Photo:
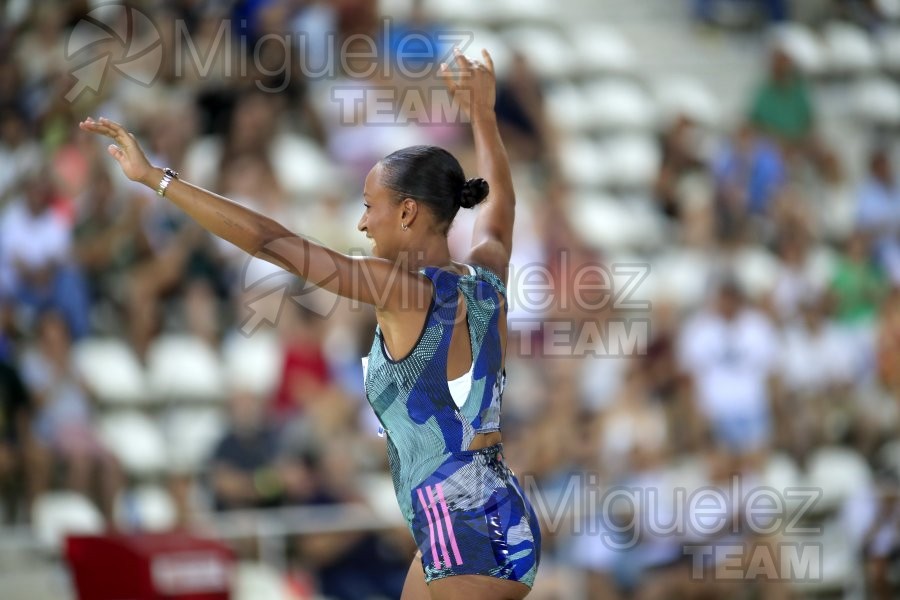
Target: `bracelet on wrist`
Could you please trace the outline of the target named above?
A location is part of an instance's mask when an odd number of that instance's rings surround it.
[[[178,179],[179,173],[168,167],[162,168],[163,176],[156,188],[156,194],[163,198],[167,189],[173,180]]]

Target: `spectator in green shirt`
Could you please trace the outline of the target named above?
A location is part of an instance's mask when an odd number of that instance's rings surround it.
[[[888,292],[888,281],[883,271],[875,264],[870,255],[868,242],[863,234],[857,232],[848,240],[846,250],[837,265],[831,287],[831,292],[834,303],[834,312],[836,320],[847,325],[854,325],[874,322],[880,307]]]
[[[762,131],[787,144],[804,144],[812,136],[814,125],[814,109],[806,82],[796,68],[788,54],[777,47],[772,53],[768,78],[757,90],[754,97],[750,117],[752,123]]]

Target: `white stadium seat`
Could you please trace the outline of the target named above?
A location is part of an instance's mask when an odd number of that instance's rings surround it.
[[[666,224],[658,209],[654,200],[650,197],[641,193],[624,195],[621,199],[629,216],[629,227],[632,238],[631,248],[646,250],[659,248],[668,242]]]
[[[50,551],[59,551],[67,534],[97,534],[103,531],[104,527],[103,519],[99,511],[86,497],[71,491],[44,493],[36,499],[32,508],[32,519],[35,536],[43,548]]]
[[[151,391],[160,398],[174,400],[222,400],[225,395],[225,376],[217,353],[200,339],[189,335],[179,335],[169,334],[161,336],[154,341],[148,352],[148,377]]]
[[[538,23],[544,23],[552,19],[558,12],[559,8],[555,0],[494,0],[490,3],[497,5],[497,13],[508,21],[526,21]]]
[[[406,522],[398,506],[391,476],[387,474],[369,474],[361,476],[358,488],[366,503],[373,511],[379,520],[401,526]]]
[[[735,274],[743,290],[750,298],[759,299],[771,292],[775,286],[779,275],[780,265],[778,258],[763,247],[752,246],[738,252],[732,260],[732,270]]]
[[[91,391],[101,402],[113,404],[133,404],[147,399],[147,388],[143,369],[132,349],[124,341],[113,338],[87,338],[76,343],[73,348],[73,359],[77,368]]]
[[[644,130],[653,128],[657,122],[657,114],[656,107],[652,99],[641,86],[631,81],[620,79],[601,79],[585,83],[584,90],[593,114],[593,123],[598,128],[615,130],[626,129],[635,129]]]
[[[780,48],[788,54],[800,70],[810,75],[821,75],[828,69],[828,53],[821,40],[805,25],[798,23],[786,23],[773,27],[769,32],[770,39],[773,45]]]
[[[815,451],[810,458],[807,466],[806,485],[823,490],[819,509],[831,509],[839,507],[843,501],[859,490],[871,484],[872,478],[871,470],[863,457],[854,450],[843,447],[823,447]]]
[[[643,187],[652,184],[659,170],[661,159],[661,152],[657,142],[653,136],[633,133],[620,135],[604,140],[602,145],[610,173],[610,184],[625,187]]]
[[[275,567],[261,563],[242,562],[237,564],[232,573],[232,580],[231,599],[236,600],[291,600],[297,596],[289,588],[283,577]]]
[[[577,187],[587,188],[603,186],[607,182],[610,175],[610,170],[605,153],[598,143],[586,137],[575,137],[562,140],[560,144],[560,157],[562,173],[568,182]]]
[[[424,12],[439,21],[454,23],[464,19],[468,22],[473,21],[480,24],[488,24],[500,17],[500,8],[496,3],[479,0],[457,0],[453,2],[447,2],[443,0],[423,0],[423,6]]]
[[[545,104],[548,118],[554,126],[565,132],[575,132],[584,131],[590,128],[592,124],[591,117],[592,112],[586,96],[582,90],[574,84],[566,82],[560,82],[550,87],[546,94]]]
[[[167,468],[170,472],[181,473],[194,473],[201,469],[208,460],[215,446],[225,433],[227,427],[227,423],[223,410],[215,407],[194,407],[176,407],[163,418],[163,433],[166,444]]]
[[[713,266],[709,255],[694,250],[682,249],[677,249],[659,256],[652,262],[651,271],[658,284],[658,289],[665,290],[666,297],[677,305],[681,309],[692,309],[698,307],[706,297]]]
[[[637,198],[623,198],[597,193],[580,194],[570,201],[568,215],[571,225],[581,238],[594,247],[603,248],[606,252],[619,254],[634,249],[646,249],[658,246],[664,238],[664,230],[661,222],[649,203]]]
[[[900,72],[900,27],[886,27],[877,33],[877,42],[880,54],[881,63],[886,70],[895,73]]]
[[[270,154],[274,169],[278,175],[281,185],[297,199],[314,198],[334,184],[335,171],[330,161],[319,145],[309,138],[297,135],[290,136],[279,136],[275,141],[275,146]]]
[[[540,77],[549,80],[559,79],[570,75],[574,69],[573,57],[575,50],[570,41],[557,30],[546,27],[528,26],[517,26],[504,29],[501,33],[502,38],[506,41],[510,48],[524,56],[529,64]]]
[[[162,434],[156,422],[145,414],[135,411],[118,411],[101,416],[99,427],[100,436],[107,448],[120,462],[126,472],[138,477],[152,476],[162,472],[166,465],[167,448]]]
[[[875,5],[877,8],[879,13],[887,20],[891,20],[895,21],[900,19],[900,0],[875,0]]]
[[[143,485],[119,493],[116,498],[114,508],[114,518],[118,526],[125,530],[129,530],[159,532],[173,529],[177,523],[177,512],[175,504],[170,494],[163,488],[153,485]]]
[[[568,206],[568,221],[580,238],[593,247],[613,252],[621,251],[630,247],[634,241],[633,229],[629,220],[631,216],[626,206],[617,197],[598,193],[579,195],[571,199]]]
[[[864,72],[871,72],[877,69],[879,64],[879,57],[878,52],[870,36],[860,27],[851,23],[839,22],[832,22],[825,27],[823,33],[824,44],[827,52],[829,68],[830,71],[841,74],[854,74]]]
[[[480,25],[466,22],[453,27],[448,30],[453,42],[458,41],[467,45],[462,49],[468,57],[480,59],[482,49],[487,49],[494,63],[496,73],[499,79],[505,76],[509,73],[512,64],[513,54],[506,41],[497,33]]]
[[[723,117],[723,109],[720,100],[700,81],[686,77],[670,77],[659,79],[654,88],[654,92],[661,119],[669,123],[679,116],[686,116],[698,123],[711,127],[716,127],[721,124]]]
[[[857,117],[872,124],[885,125],[895,125],[900,123],[900,86],[886,78],[873,78],[858,83],[853,90],[853,100],[854,112]]]
[[[378,6],[380,14],[384,17],[388,17],[402,22],[408,20],[412,14],[414,2],[413,0],[378,0]]]
[[[570,28],[567,33],[572,40],[577,54],[578,61],[586,71],[594,73],[627,73],[633,70],[637,62],[637,52],[621,32],[611,27],[601,24],[579,24]]]
[[[786,497],[785,490],[798,487],[802,484],[800,471],[796,463],[792,457],[783,452],[774,452],[770,456],[763,468],[761,484],[774,489],[790,504],[791,509],[797,508],[796,503],[792,503],[792,499]],[[799,502],[798,498],[795,502]]]
[[[261,329],[248,336],[235,332],[225,340],[222,350],[225,372],[229,388],[252,392],[254,395],[266,396],[272,392],[278,383],[283,364],[283,350],[277,335],[270,331]]]

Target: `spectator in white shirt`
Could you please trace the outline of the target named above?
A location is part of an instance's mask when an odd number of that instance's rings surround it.
[[[699,414],[709,427],[713,441],[736,457],[760,458],[772,441],[773,427],[770,386],[778,364],[779,341],[776,329],[764,314],[748,306],[735,282],[727,281],[719,288],[714,307],[702,311],[687,322],[681,333],[678,354],[682,370],[691,378]]]
[[[73,337],[80,338],[88,332],[89,302],[85,282],[70,260],[71,238],[70,226],[52,210],[53,188],[44,175],[33,171],[23,183],[23,195],[12,201],[0,218],[0,294],[15,301],[24,311],[24,316],[28,322],[40,311],[52,308],[63,314]]]
[[[833,413],[841,399],[847,398],[847,391],[859,369],[857,365],[860,361],[851,335],[827,319],[822,300],[811,296],[800,303],[801,316],[786,327],[783,336],[783,352],[779,367],[785,393],[784,401],[792,418],[786,420],[786,429],[791,433],[786,439],[797,455],[803,455],[813,447],[829,441],[827,427],[829,414]]]

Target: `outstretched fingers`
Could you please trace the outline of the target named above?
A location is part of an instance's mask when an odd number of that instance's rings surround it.
[[[446,63],[442,63],[439,71],[439,75],[444,81],[451,93],[455,93],[458,88],[458,84],[456,80],[452,71],[451,71]]]
[[[484,65],[486,66],[488,71],[492,74],[495,74],[494,65],[492,58],[487,50],[483,48],[481,52],[484,61]]]
[[[103,120],[98,121],[88,118],[87,120],[81,123],[81,128],[85,130],[115,139],[115,131]]]
[[[109,137],[123,147],[134,142],[134,136],[128,133],[123,126],[111,120],[102,117],[98,120],[94,120],[90,117],[79,124],[81,129]]]
[[[116,122],[105,118],[100,118],[101,123],[105,125],[111,133],[111,137],[113,137],[120,147],[130,146],[134,142],[134,138],[127,131],[122,125]]]

